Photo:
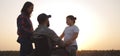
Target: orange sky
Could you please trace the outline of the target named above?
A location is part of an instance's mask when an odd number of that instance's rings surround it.
[[[38,24],[36,20],[36,19],[39,14],[45,12],[43,13],[51,14],[52,16],[52,18],[50,20],[50,28],[54,30],[58,35],[60,35],[66,26],[65,19],[66,16],[70,14],[71,14],[77,17],[76,25],[79,27],[80,31],[79,36],[77,39],[79,50],[103,50],[114,49],[118,49],[120,50],[120,14],[120,0],[57,0],[59,1],[53,0],[28,0],[34,3],[34,11],[33,11],[31,19],[35,30]],[[17,31],[16,23],[16,19],[17,17],[20,13],[20,11],[23,5],[26,1],[24,0],[25,1],[19,0],[21,1],[15,0],[10,1],[12,0],[7,1],[5,0],[1,0],[0,3],[0,8],[1,6],[0,13],[1,11],[0,16],[0,50],[19,50],[19,45],[16,41],[17,37],[16,31]]]

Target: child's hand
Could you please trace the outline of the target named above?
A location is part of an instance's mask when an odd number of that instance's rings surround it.
[[[66,41],[65,46],[69,46],[72,42],[70,41]]]

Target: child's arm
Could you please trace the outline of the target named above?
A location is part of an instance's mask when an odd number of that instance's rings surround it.
[[[64,32],[63,32],[60,37],[62,39],[64,36]]]
[[[72,45],[72,43],[78,36],[78,32],[75,32],[71,39],[70,38],[67,42],[66,40],[66,44],[65,42],[66,46],[69,46],[71,43]]]

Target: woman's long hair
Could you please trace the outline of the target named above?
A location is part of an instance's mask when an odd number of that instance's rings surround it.
[[[31,13],[28,13],[28,8],[31,6],[33,6],[33,3],[29,2],[26,2],[21,10],[21,13],[23,13],[27,16],[28,16],[29,18]]]

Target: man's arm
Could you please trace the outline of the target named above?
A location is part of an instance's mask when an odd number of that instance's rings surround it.
[[[65,46],[64,42],[60,39],[60,36],[59,38],[55,32],[51,30],[49,33],[51,35],[49,35],[51,40],[52,40],[60,46],[62,47],[66,47]]]

